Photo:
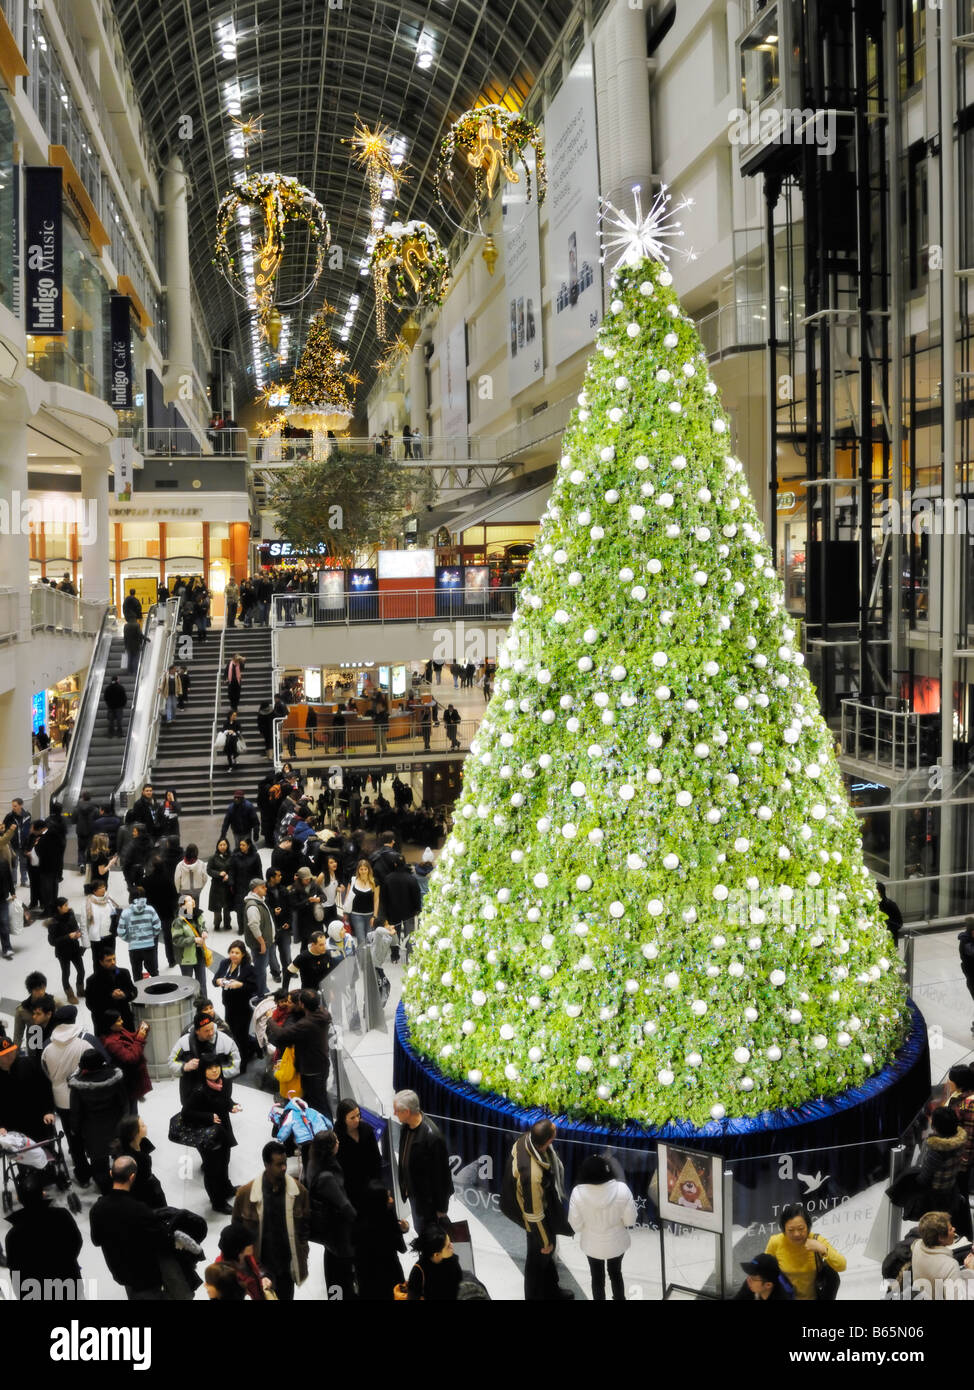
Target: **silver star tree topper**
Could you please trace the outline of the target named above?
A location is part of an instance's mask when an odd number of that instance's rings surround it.
[[[603,198],[600,219],[604,255],[621,253],[611,270],[618,270],[623,264],[634,265],[647,258],[667,263],[672,247],[668,244],[683,236],[682,222],[675,220],[676,214],[693,206],[693,200],[685,197],[671,209],[672,196],[665,184],[661,187],[647,213],[643,213],[640,199],[641,185],[634,185],[632,189],[635,205],[634,217]],[[681,252],[689,261],[697,258],[691,247]]]

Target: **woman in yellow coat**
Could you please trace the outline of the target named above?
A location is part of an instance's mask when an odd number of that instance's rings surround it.
[[[782,1233],[771,1237],[766,1248],[766,1253],[772,1255],[778,1260],[780,1269],[795,1289],[795,1300],[800,1301],[815,1301],[815,1284],[817,1269],[816,1254],[838,1274],[846,1270],[846,1259],[832,1247],[824,1237],[812,1235],[810,1225],[804,1209],[798,1204],[784,1206],[779,1219]]]

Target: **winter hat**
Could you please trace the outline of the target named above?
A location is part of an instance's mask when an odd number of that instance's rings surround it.
[[[328,928],[328,935],[333,942],[339,942],[343,940],[345,934],[343,925],[341,921],[337,920],[331,923]]]
[[[93,1048],[88,1048],[81,1056],[79,1060],[79,1072],[84,1073],[93,1072],[99,1070],[104,1063],[104,1059],[101,1053],[97,1050]]]
[[[430,863],[430,864],[434,862],[434,853],[431,847],[427,846],[424,851],[422,857],[422,863]]]
[[[55,1012],[53,1016],[53,1024],[56,1026],[64,1024],[72,1024],[76,1022],[78,1011],[76,1006],[72,1005],[61,1005]]]

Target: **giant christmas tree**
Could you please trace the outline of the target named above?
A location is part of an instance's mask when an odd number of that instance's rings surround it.
[[[413,1044],[445,1073],[529,1106],[653,1125],[749,1115],[839,1093],[877,1071],[894,1054],[906,1031],[905,993],[819,706],[739,462],[728,455],[728,427],[695,330],[672,293],[670,273],[637,248],[613,280],[612,298],[563,447],[563,456],[503,656],[496,691],[468,759],[453,831],[434,874],[403,993]]]

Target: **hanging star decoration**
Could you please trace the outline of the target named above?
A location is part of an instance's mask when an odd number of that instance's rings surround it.
[[[262,119],[262,113],[254,117],[242,118],[231,118],[231,123],[242,138],[245,148],[252,143],[261,139],[263,134]]]
[[[365,169],[368,177],[373,203],[381,198],[381,185],[383,177],[392,177],[397,187],[403,178],[403,169],[392,163],[392,130],[383,124],[371,129],[357,116],[354,136],[341,141],[353,147],[355,161]]]
[[[362,378],[357,372],[353,371],[346,375],[346,382],[354,394],[362,384]]]
[[[607,199],[603,199],[600,217],[604,255],[620,253],[612,269],[617,271],[623,264],[634,265],[647,258],[667,263],[673,248],[672,243],[683,236],[682,223],[676,220],[676,214],[693,206],[693,200],[685,197],[671,209],[672,196],[665,185],[660,188],[648,212],[643,213],[640,199],[641,187],[635,184],[632,189],[635,205],[635,216],[618,208]],[[687,259],[696,259],[695,253],[691,250],[683,252]]]

